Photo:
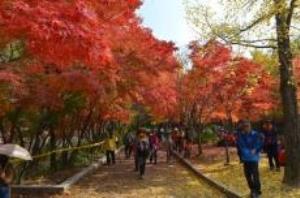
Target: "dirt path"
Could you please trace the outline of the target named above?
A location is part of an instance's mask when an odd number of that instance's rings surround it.
[[[117,164],[112,167],[103,166],[96,172],[92,175],[84,179],[70,190],[70,194],[61,196],[57,196],[54,198],[221,198],[225,196],[213,189],[204,182],[198,179],[175,161],[168,165],[165,161],[164,153],[160,153],[159,161],[158,165],[147,165],[145,180],[138,180],[138,176],[137,173],[133,172],[133,160],[117,160]]]

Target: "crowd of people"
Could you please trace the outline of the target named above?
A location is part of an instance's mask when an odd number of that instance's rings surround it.
[[[138,129],[136,133],[130,132],[126,133],[123,138],[124,149],[125,159],[129,159],[133,156],[135,164],[135,171],[139,172],[139,178],[143,179],[145,172],[147,161],[148,159],[150,164],[156,165],[158,162],[158,151],[162,146],[166,153],[166,160],[169,164],[171,161],[171,151],[173,150],[184,155],[187,159],[191,154],[190,148],[191,150],[192,143],[189,139],[184,131],[179,129],[176,127],[167,133],[162,128],[161,130],[155,129],[149,130],[151,129],[142,128]],[[115,164],[115,152],[118,144],[116,136],[111,133],[109,133],[105,141],[105,146],[107,161],[107,166]]]
[[[230,135],[226,135],[223,137],[231,137],[226,141],[234,142],[237,148],[237,153],[239,157],[240,161],[243,165],[245,177],[251,192],[251,198],[257,198],[262,194],[259,170],[260,153],[265,152],[268,159],[270,170],[280,172],[280,168],[283,163],[280,157],[280,155],[284,148],[275,126],[270,120],[267,120],[262,123],[261,130],[255,131],[252,126],[250,121],[242,121],[238,122],[235,133],[233,133],[234,138]],[[143,179],[145,173],[147,161],[148,159],[150,164],[156,165],[161,158],[158,158],[158,151],[162,148],[165,150],[167,163],[171,162],[172,151],[176,151],[184,157],[186,158],[190,158],[193,144],[192,140],[186,131],[176,127],[175,127],[167,132],[163,129],[152,129],[140,128],[135,132],[127,132],[123,138],[124,150],[126,159],[134,158],[134,170],[139,173],[139,178]],[[0,197],[7,198],[9,197],[9,184],[11,183],[13,174],[9,163],[9,158],[4,155],[0,155]],[[109,131],[105,139],[104,144],[108,166],[116,164],[116,151],[120,142],[118,137],[111,131]]]
[[[271,172],[272,171],[280,171],[280,165],[279,154],[282,147],[276,129],[271,121],[268,120],[263,122],[260,132],[258,132],[253,129],[250,121],[240,121],[237,126],[233,140],[237,148],[237,153],[244,168],[244,173],[250,189],[252,198],[258,198],[261,194],[261,186],[259,174],[259,169],[260,153],[264,151],[267,155]],[[139,178],[143,179],[145,172],[147,161],[149,158],[149,163],[156,165],[158,162],[158,151],[162,146],[166,152],[166,158],[167,162],[171,162],[171,154],[172,150],[177,152],[186,158],[190,158],[193,144],[192,140],[190,139],[185,131],[175,127],[168,133],[163,130],[159,130],[155,129],[153,130],[142,128],[138,129],[136,133],[128,132],[124,137],[123,141],[125,149],[125,158],[130,159],[133,153],[135,165],[135,171],[139,172]],[[114,152],[116,148],[116,138],[111,134],[106,141],[107,148],[106,152],[107,156],[107,164],[110,165],[115,163],[115,159]]]

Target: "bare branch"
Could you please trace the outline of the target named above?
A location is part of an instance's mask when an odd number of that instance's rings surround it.
[[[277,49],[277,46],[273,45],[266,45],[252,44],[246,43],[234,42],[230,42],[230,44],[243,46],[244,47],[256,48],[261,49]]]
[[[258,44],[260,41],[260,43],[265,42],[275,42],[276,40],[271,38],[267,39],[263,39],[243,40],[237,40],[233,38],[227,38],[222,35],[216,31],[214,30],[213,26],[209,21],[207,13],[205,16],[205,21],[207,25],[210,29],[213,35],[222,40],[227,44],[238,45],[245,47],[255,48],[264,49],[277,49],[277,46],[275,45],[265,44],[267,45],[262,44]],[[269,15],[265,15],[256,20],[251,24],[245,28],[239,30],[238,34],[236,35],[240,34],[244,31],[250,30],[250,29],[254,27],[262,21],[274,14],[273,11],[271,15],[271,12]]]
[[[300,31],[300,27],[295,27],[297,26],[290,25],[290,27],[296,30]]]
[[[269,13],[270,14],[264,15],[262,16],[253,21],[252,23],[243,28],[239,30],[240,33],[245,32],[253,28],[259,24],[263,21],[269,18],[276,13],[274,12],[276,11],[273,11]]]
[[[243,43],[249,43],[254,44],[252,43],[266,42],[275,42],[278,40],[271,38],[267,39],[263,39],[249,40],[239,40]]]
[[[253,44],[256,42],[247,42],[249,43],[245,42],[237,41],[226,39],[223,37],[218,37],[228,44],[235,45],[239,45],[245,47],[253,48],[264,49],[277,49],[277,46],[273,45],[267,45],[257,44]]]
[[[288,26],[290,26],[292,19],[295,7],[296,7],[296,4],[297,0],[291,0],[289,8],[288,16],[287,17],[287,21],[286,21]]]

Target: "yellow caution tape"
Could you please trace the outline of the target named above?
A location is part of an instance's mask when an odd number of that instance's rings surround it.
[[[103,146],[104,142],[104,141],[96,143],[80,146],[76,147],[72,147],[59,149],[45,153],[33,156],[32,159],[34,160],[42,158],[49,156],[53,154],[65,152],[70,151],[80,150],[85,149],[97,147]],[[22,161],[23,160],[16,159],[11,161],[13,163],[14,163]]]

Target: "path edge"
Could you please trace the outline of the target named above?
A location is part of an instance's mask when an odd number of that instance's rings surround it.
[[[69,190],[71,186],[75,184],[80,180],[90,174],[97,170],[100,167],[106,162],[106,158],[105,154],[101,154],[99,159],[88,166],[84,168],[82,168],[79,172],[63,181],[62,183],[55,185],[12,185],[11,188],[11,192],[14,194],[30,194],[34,193],[36,194],[40,193],[55,194],[62,194]],[[116,155],[122,151],[124,147],[122,146],[116,151]]]
[[[172,154],[183,164],[189,169],[197,176],[205,181],[210,185],[216,188],[225,194],[229,198],[243,198],[244,196],[234,191],[223,184],[217,181],[216,181],[205,175],[200,171],[188,160],[183,158],[181,155],[174,151],[172,151]]]

